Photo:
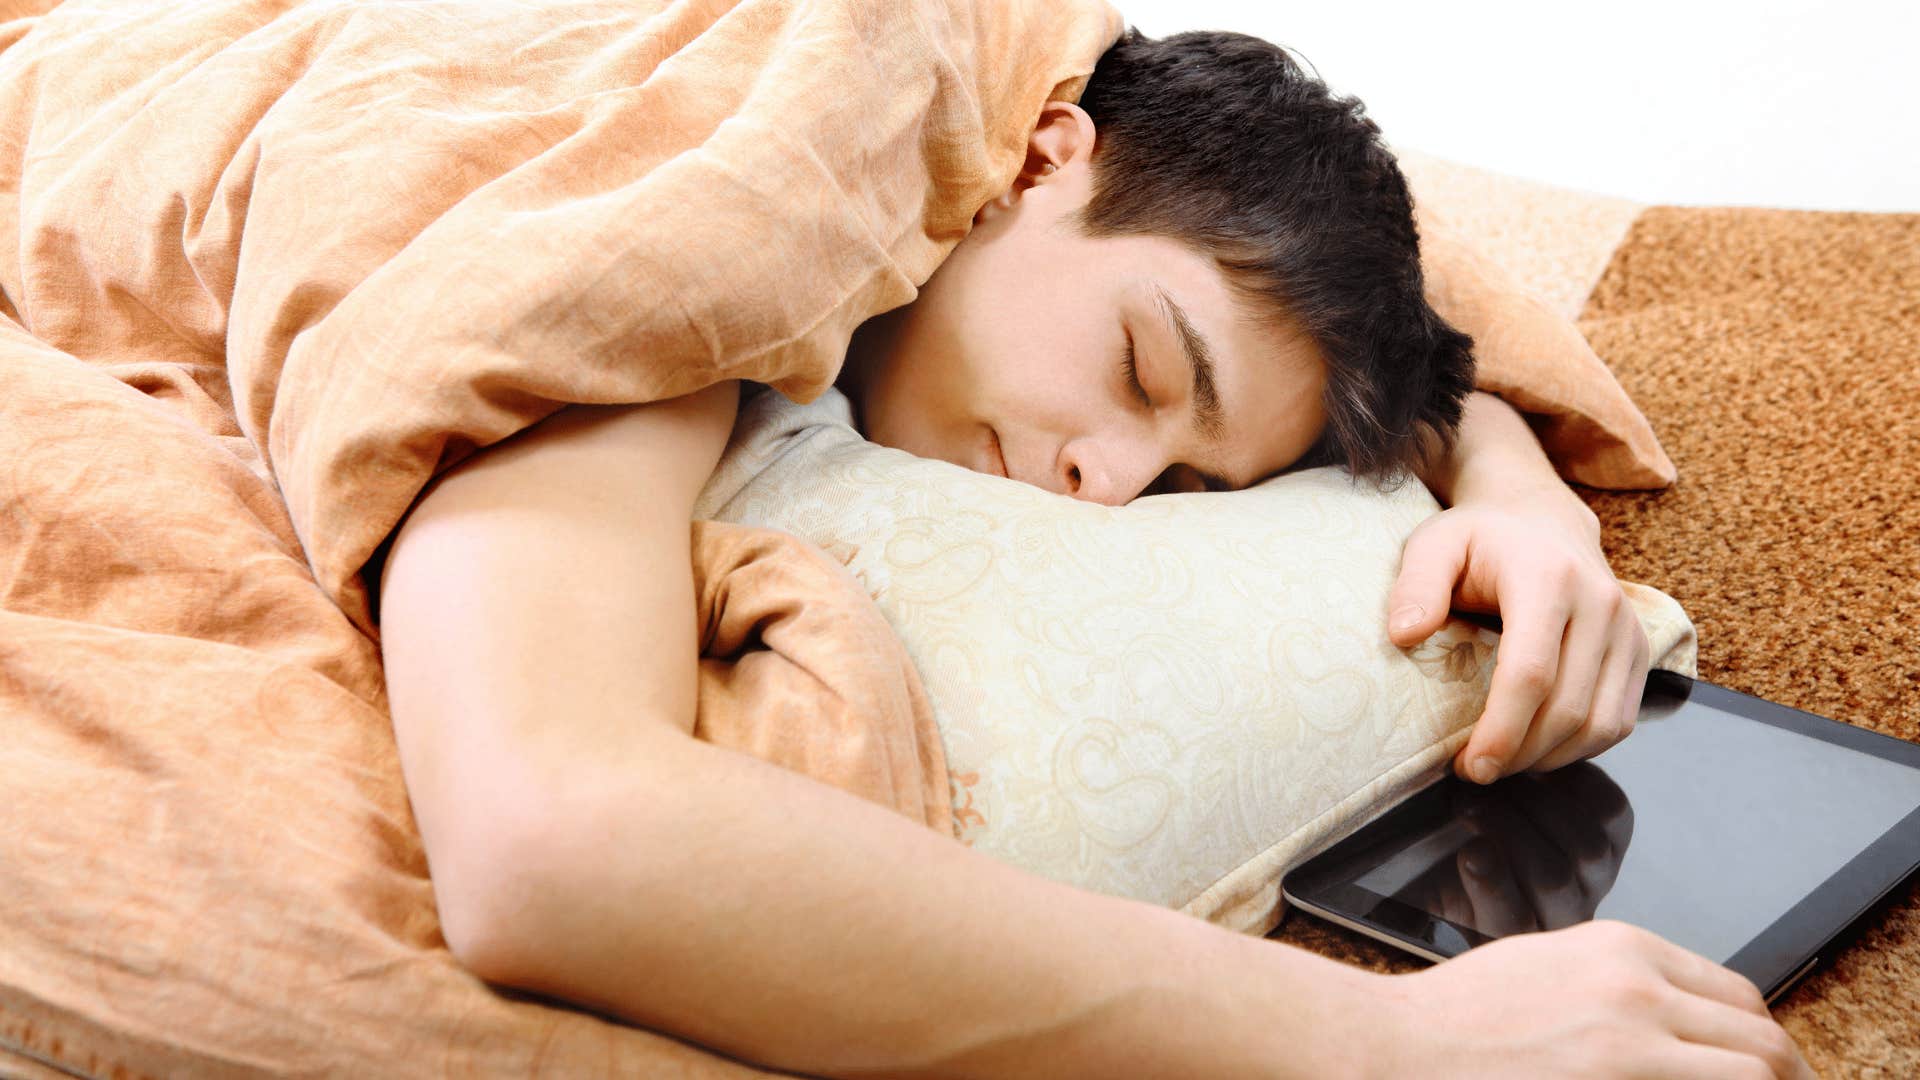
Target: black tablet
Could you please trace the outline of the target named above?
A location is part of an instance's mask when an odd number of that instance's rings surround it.
[[[1640,926],[1749,977],[1772,1002],[1920,867],[1920,746],[1686,677],[1652,672],[1634,733],[1604,754],[1550,773],[1514,775],[1484,788],[1447,775],[1285,875],[1282,894],[1295,906],[1435,961],[1507,934],[1560,928],[1590,918],[1611,918]]]

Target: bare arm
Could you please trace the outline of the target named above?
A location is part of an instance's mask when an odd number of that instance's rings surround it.
[[[383,643],[395,730],[447,940],[458,958],[485,979],[549,993],[774,1066],[836,1076],[1396,1076],[1529,1077],[1605,1068],[1610,1075],[1749,1076],[1757,1057],[1778,1077],[1809,1075],[1748,982],[1646,933],[1603,923],[1502,941],[1411,977],[1375,975],[1290,947],[1234,934],[1164,909],[1077,891],[995,862],[867,801],[690,738],[695,689],[689,509],[719,454],[736,406],[732,384],[674,401],[632,408],[571,409],[459,465],[428,490],[396,537],[383,580]]]
[[[829,1075],[1329,1075],[1349,1073],[1373,985],[1385,979],[1290,947],[1244,937],[1155,906],[1084,893],[993,861],[882,808],[759,761],[693,740],[695,640],[688,529],[691,504],[719,454],[735,409],[732,389],[628,409],[571,409],[454,469],[427,492],[396,537],[383,582],[383,649],[405,776],[426,844],[446,936],[457,957],[483,977],[581,1002],[760,1062]]]
[[[1444,506],[1521,492],[1559,500],[1570,516],[1594,523],[1592,512],[1561,480],[1541,445],[1519,412],[1495,395],[1476,390],[1465,401],[1457,441],[1451,452],[1436,459],[1420,476]],[[1597,521],[1591,526],[1597,537]]]

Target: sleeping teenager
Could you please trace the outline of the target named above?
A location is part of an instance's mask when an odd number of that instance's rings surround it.
[[[1375,974],[1144,903],[1085,892],[1007,866],[843,791],[693,738],[697,657],[689,541],[690,509],[727,443],[743,384],[732,379],[649,405],[571,406],[437,477],[398,530],[381,580],[382,644],[395,729],[449,947],[481,978],[583,1004],[772,1067],[828,1076],[1808,1076],[1807,1067],[1750,982],[1646,932],[1608,921],[1504,939],[1409,976]],[[1242,488],[1301,465],[1340,464],[1367,478],[1417,475],[1446,507],[1408,541],[1381,632],[1406,647],[1436,631],[1453,607],[1499,614],[1505,630],[1488,704],[1453,767],[1473,781],[1556,768],[1604,751],[1633,729],[1649,647],[1601,553],[1596,517],[1556,475],[1526,422],[1499,399],[1474,391],[1470,343],[1426,305],[1407,186],[1373,123],[1267,42],[1222,32],[1150,40],[1131,32],[1104,54],[1078,102],[1049,101],[1033,120],[1024,165],[911,300],[860,325],[838,376],[868,440],[1113,506],[1164,491]]]

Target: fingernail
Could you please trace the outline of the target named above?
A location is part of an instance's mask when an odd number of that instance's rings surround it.
[[[1483,756],[1475,759],[1469,764],[1469,773],[1473,780],[1481,784],[1487,784],[1492,782],[1498,777],[1498,765],[1492,758]]]
[[[1466,869],[1471,873],[1477,876],[1486,876],[1490,870],[1488,859],[1483,852],[1470,849],[1463,854],[1463,861]]]
[[[1425,610],[1423,606],[1415,604],[1404,606],[1393,612],[1390,618],[1390,625],[1393,630],[1404,630],[1412,627],[1421,621],[1425,614]]]

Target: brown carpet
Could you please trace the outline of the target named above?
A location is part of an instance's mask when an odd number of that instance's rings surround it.
[[[1699,627],[1701,678],[1920,743],[1920,338],[1920,216],[1662,207],[1645,211],[1615,254],[1582,315],[1581,327],[1652,422],[1680,470],[1677,486],[1661,494],[1583,492],[1601,521],[1615,573],[1662,588],[1685,606]],[[1823,1077],[1920,1077],[1920,887],[1900,897],[1851,945],[1775,1004],[1774,1012]],[[1422,966],[1380,945],[1302,915],[1290,914],[1274,937],[1373,969],[1407,971]]]

